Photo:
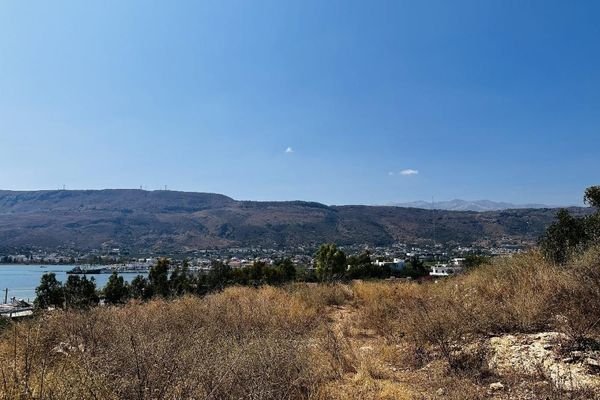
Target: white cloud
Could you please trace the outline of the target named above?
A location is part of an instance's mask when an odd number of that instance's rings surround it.
[[[407,176],[416,175],[420,172],[418,170],[412,169],[405,169],[401,171],[400,170],[400,174],[404,176]]]
[[[389,176],[393,176],[396,174],[392,171],[391,171],[389,172],[388,173]]]
[[[290,154],[288,153],[292,153],[295,151],[291,148],[293,147],[287,147],[285,151],[285,153]]]

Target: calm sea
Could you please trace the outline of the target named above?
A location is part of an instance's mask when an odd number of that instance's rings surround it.
[[[8,298],[16,297],[21,299],[33,301],[35,297],[35,289],[39,284],[42,274],[51,272],[55,273],[58,280],[64,283],[67,278],[66,272],[74,267],[74,265],[50,265],[46,266],[36,265],[21,265],[12,264],[8,265],[0,265],[0,302],[4,302],[4,290],[8,287]],[[110,274],[94,274],[87,277],[94,277],[98,289],[102,288],[108,280]],[[131,273],[126,273],[121,275],[129,282],[137,276],[137,274]]]

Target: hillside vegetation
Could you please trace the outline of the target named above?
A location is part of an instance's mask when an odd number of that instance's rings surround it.
[[[380,245],[432,238],[434,217],[436,227],[435,236],[438,241],[454,241],[470,243],[483,238],[498,239],[505,237],[520,239],[536,240],[553,220],[557,210],[549,209],[527,209],[486,212],[432,211],[414,208],[371,206],[330,206],[308,202],[261,202],[237,201],[219,194],[132,190],[91,190],[87,191],[52,191],[20,192],[0,191],[0,246],[5,249],[32,246],[51,249],[61,246],[83,249],[100,248],[104,243],[137,251],[179,251],[189,249],[260,245],[269,248],[275,247],[316,245],[326,242]],[[577,214],[587,213],[585,208],[571,210]]]
[[[186,297],[169,301],[132,302],[120,307],[99,307],[86,311],[50,311],[32,320],[5,326],[0,338],[0,399],[329,399],[491,399],[593,399],[600,394],[598,370],[590,360],[598,360],[600,348],[600,249],[593,247],[562,266],[548,262],[537,252],[498,260],[458,277],[434,283],[415,283],[400,281],[357,281],[350,284],[294,284],[279,288],[267,286],[258,288],[234,287],[203,297]],[[523,340],[533,344],[542,333],[553,338],[550,351],[557,359],[571,359],[570,376],[581,371],[582,377],[568,381],[564,374],[554,375],[541,364],[535,371],[520,370],[517,365],[501,368],[497,364],[501,340]]]

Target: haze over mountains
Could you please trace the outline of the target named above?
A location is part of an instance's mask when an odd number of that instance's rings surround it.
[[[480,212],[436,211],[414,208],[357,205],[331,206],[313,202],[297,201],[275,202],[239,201],[220,194],[165,191],[119,190],[100,190],[58,191],[0,191],[0,249],[34,247],[50,249],[62,246],[83,249],[99,248],[107,244],[142,252],[150,250],[165,251],[246,246],[282,247],[312,245],[323,243],[384,245],[434,237],[441,242],[452,241],[467,243],[486,238],[497,239],[504,237],[519,239],[536,239],[553,220],[556,210],[548,209],[518,209]],[[585,208],[574,208],[573,212],[581,214],[587,212]]]
[[[545,208],[558,208],[558,206],[553,206],[542,204],[517,204],[505,202],[498,202],[487,200],[476,200],[472,201],[459,199],[455,199],[447,201],[437,201],[435,202],[419,201],[400,203],[392,203],[389,205],[400,207],[410,207],[426,209],[432,209],[456,211],[474,211],[478,212],[503,210],[512,209]]]

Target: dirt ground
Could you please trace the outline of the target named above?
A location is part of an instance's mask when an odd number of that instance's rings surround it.
[[[523,339],[501,337],[488,339],[487,344],[492,344],[489,359],[489,368],[476,376],[471,373],[462,374],[449,371],[447,365],[440,359],[415,360],[414,352],[410,349],[408,344],[391,344],[375,330],[362,326],[358,310],[354,305],[332,306],[329,315],[330,329],[335,336],[344,355],[344,372],[341,379],[332,383],[325,392],[324,398],[347,399],[491,399],[522,400],[547,399],[551,400],[566,399],[600,399],[600,391],[564,385],[554,380],[551,373],[534,369],[532,360],[530,368],[518,368],[524,364],[523,359],[513,359],[513,365],[509,361],[517,354],[527,358],[527,353],[521,346],[523,341],[528,343],[534,348],[545,348],[547,352],[551,352],[550,346],[544,341],[549,335],[538,335]],[[586,377],[598,383],[600,376],[592,374]]]

